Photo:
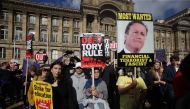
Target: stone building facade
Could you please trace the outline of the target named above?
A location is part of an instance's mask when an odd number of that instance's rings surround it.
[[[80,34],[87,32],[99,32],[104,33],[106,38],[108,38],[112,41],[116,41],[116,13],[119,11],[134,11],[134,4],[132,0],[82,0],[81,8],[77,10],[61,7],[52,6],[45,4],[39,4],[30,2],[27,0],[1,0],[0,5],[1,9],[0,26],[0,62],[9,60],[13,58],[18,59],[21,63],[23,58],[25,58],[26,44],[26,37],[28,33],[35,33],[33,45],[34,54],[41,49],[43,49],[47,51],[50,62],[56,59],[60,56],[67,50],[73,50],[76,54],[80,55]],[[190,9],[186,9],[167,19],[163,20],[159,20],[154,22],[154,38],[155,50],[162,49],[166,50],[167,57],[169,57],[173,54],[179,54],[182,59],[190,50]]]
[[[33,47],[34,53],[41,49],[45,49],[48,53],[48,57],[53,61],[63,54],[67,50],[73,50],[76,54],[80,54],[80,37],[79,39],[81,33],[90,32],[100,32],[105,34],[105,37],[111,40],[116,40],[116,11],[134,11],[134,3],[130,0],[82,0],[81,7],[79,10],[64,8],[57,7],[44,4],[37,4],[30,2],[26,0],[2,0],[1,3],[2,8],[1,11],[0,27],[1,27],[0,52],[0,61],[6,61],[14,58],[22,61],[23,58],[25,58],[26,44],[26,37],[29,32],[35,33],[35,37],[33,43]]]
[[[180,59],[181,59],[185,58],[183,57],[190,53],[190,8],[183,10],[180,12],[164,20],[158,20],[154,22],[154,44],[155,50],[161,49],[165,49],[167,57],[168,60],[171,55],[175,54],[179,55]]]

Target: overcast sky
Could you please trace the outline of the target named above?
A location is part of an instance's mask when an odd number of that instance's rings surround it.
[[[168,17],[173,15],[187,8],[190,8],[190,0],[133,0],[135,3],[135,11],[139,12],[143,12],[152,13],[154,18],[154,20],[159,19],[163,19],[168,18]]]
[[[141,12],[152,13],[154,18],[154,20],[159,19],[164,19],[175,14],[180,11],[184,10],[186,8],[190,8],[190,0],[133,0],[135,4],[135,11],[137,12]],[[30,1],[34,1],[38,3],[43,3],[54,4],[58,6],[65,7],[67,7],[75,9],[80,9],[80,4],[81,0],[32,0]]]

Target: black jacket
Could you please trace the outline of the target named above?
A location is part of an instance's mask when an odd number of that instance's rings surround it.
[[[69,78],[65,78],[63,79],[62,77],[58,83],[58,87],[52,87],[53,93],[53,109],[79,109],[76,97],[76,93],[73,87],[72,86],[72,80]],[[52,77],[49,78],[45,81],[47,82],[51,84],[52,84],[54,80],[53,81]]]

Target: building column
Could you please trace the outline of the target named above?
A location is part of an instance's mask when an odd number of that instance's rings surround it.
[[[68,45],[72,45],[73,33],[73,18],[70,18],[69,21],[69,31],[68,35],[69,33],[68,40]]]
[[[47,53],[49,61],[50,64],[51,62],[51,45],[50,47],[51,43],[50,45],[52,34],[52,28],[51,30],[52,23],[51,25],[52,21],[51,23],[52,18],[51,20],[51,15],[48,15],[48,19],[47,17],[48,21],[47,30],[47,38],[48,36],[47,41],[47,46],[46,44],[47,48]]]
[[[26,41],[27,31],[28,27],[27,29],[27,12],[24,12],[22,18],[22,41]]]
[[[19,47],[21,51],[21,52],[20,56],[23,57],[25,57],[26,51],[26,39],[28,31],[26,30],[28,30],[27,23],[27,13],[28,12],[24,11],[22,17],[22,41],[25,42],[22,47],[22,48]]]
[[[186,47],[187,47],[186,51],[189,52],[190,48],[189,45],[190,47],[190,41],[189,34],[190,36],[189,31],[186,32],[186,36],[187,40],[186,38],[187,43]]]
[[[86,33],[86,29],[87,27],[86,26],[87,22],[86,17],[87,17],[85,13],[83,16],[82,27],[82,32],[85,33]]]
[[[181,33],[179,29],[177,32],[177,41],[176,39],[177,43],[176,42],[177,46],[177,50],[181,50],[181,44],[180,46],[181,42],[181,38],[180,37]]]
[[[8,22],[8,40],[11,42],[13,42],[13,37],[15,29],[14,31],[13,27],[14,21],[13,16],[14,18],[13,13],[13,11],[9,11]]]
[[[98,23],[96,14],[94,17],[93,26],[93,32],[97,33],[98,31],[99,33]]]
[[[40,14],[36,14],[35,28],[34,32],[35,30],[35,36],[34,34],[35,38],[35,41],[38,42],[39,42],[40,36],[39,31],[40,33]]]
[[[13,11],[9,11],[8,14],[8,39],[9,43],[12,43],[13,41],[14,31],[13,27],[14,21],[13,16],[14,18]],[[10,60],[12,58],[13,52],[12,46],[9,46],[6,50],[6,60]]]
[[[60,18],[58,18],[58,43],[62,44],[63,38],[63,22],[62,17]]]

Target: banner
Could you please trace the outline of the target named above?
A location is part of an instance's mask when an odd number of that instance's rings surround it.
[[[105,53],[105,57],[109,57],[110,55],[110,40],[108,39],[104,39],[104,43],[105,51],[104,49]]]
[[[154,53],[153,26],[153,22],[152,15],[149,13],[145,13],[125,12],[120,12],[118,13],[117,14],[117,40],[118,44],[117,53],[118,67],[144,67],[148,66],[152,64],[154,60]]]
[[[33,81],[34,96],[35,104],[36,109],[53,109],[52,93],[52,89],[51,84],[41,81]]]
[[[34,34],[30,33],[30,34],[26,36],[26,58],[32,58],[33,54],[32,44],[32,40],[34,36]]]
[[[161,62],[167,62],[166,54],[165,49],[160,49],[155,51],[156,56],[156,60],[160,61]]]
[[[103,37],[104,35],[100,33],[83,33],[81,37],[81,67],[84,68],[101,67],[105,67],[105,54],[104,47],[105,49],[104,44],[104,39]]]

